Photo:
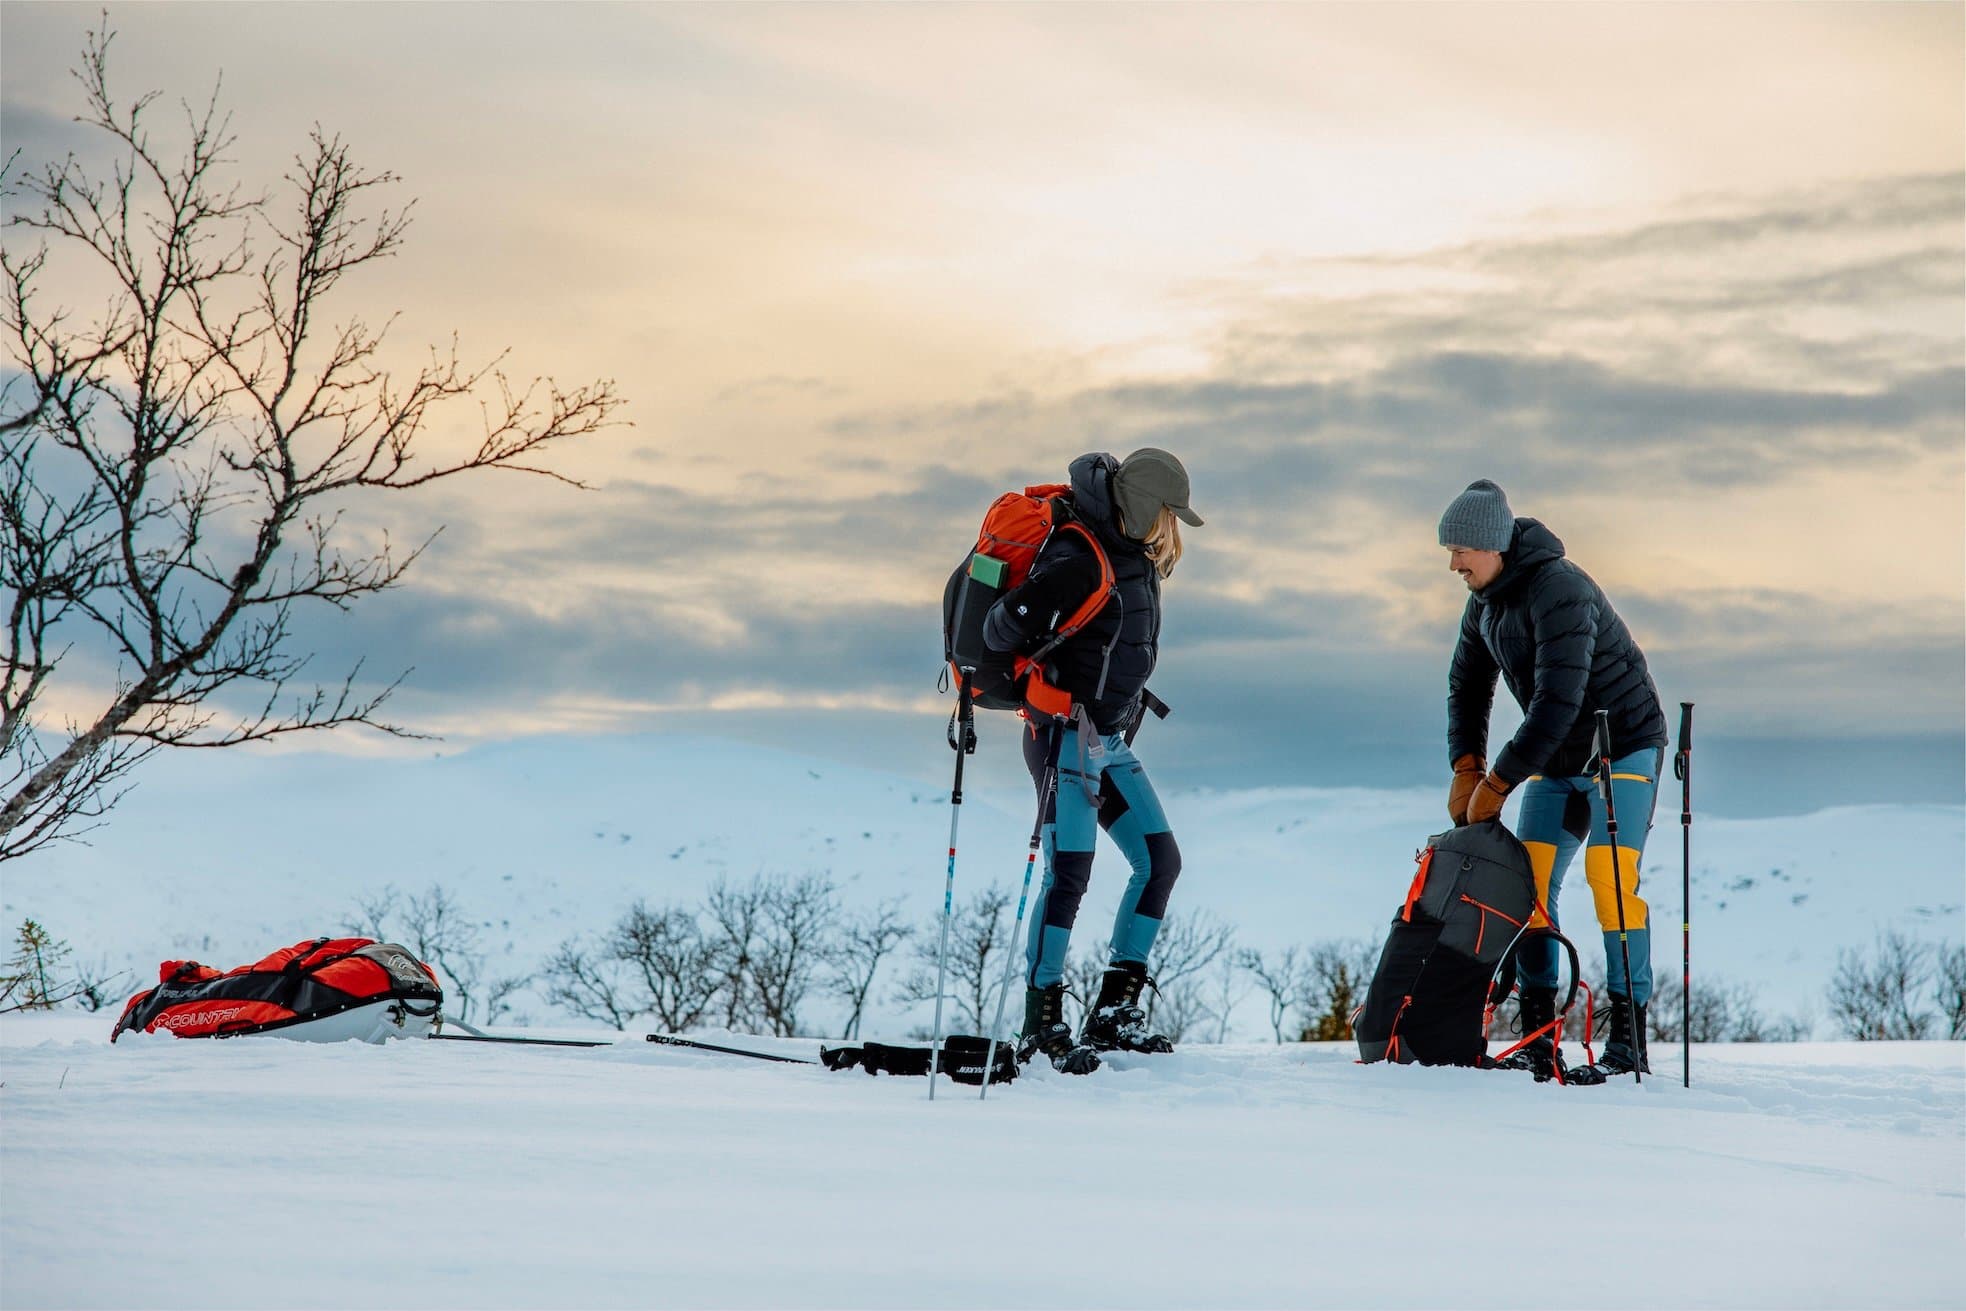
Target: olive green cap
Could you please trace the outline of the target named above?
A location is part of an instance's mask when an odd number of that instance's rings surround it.
[[[1181,462],[1169,452],[1156,448],[1143,448],[1127,455],[1114,476],[1115,495],[1127,532],[1150,530],[1164,505],[1190,526],[1201,526],[1204,521],[1191,507],[1190,479]]]

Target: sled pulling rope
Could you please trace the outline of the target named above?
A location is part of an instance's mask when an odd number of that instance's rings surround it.
[[[617,1044],[606,1040],[569,1040],[540,1038],[496,1036],[480,1034],[454,1034],[434,1033],[427,1036],[432,1040],[501,1044],[583,1048],[609,1047]]]
[[[810,1065],[818,1065],[818,1061],[803,1058],[791,1057],[716,1045],[668,1035],[650,1033],[645,1037],[648,1042],[738,1056],[771,1062]]]

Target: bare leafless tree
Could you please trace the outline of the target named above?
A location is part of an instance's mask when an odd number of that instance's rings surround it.
[[[1211,1015],[1204,989],[1208,972],[1218,961],[1234,953],[1234,928],[1206,911],[1178,912],[1164,919],[1149,955],[1148,970],[1153,983],[1150,999],[1152,1027],[1179,1044]]]
[[[847,1007],[848,1013],[841,1032],[844,1039],[858,1038],[881,963],[914,933],[914,929],[903,921],[899,900],[890,900],[868,911],[845,918],[839,927],[827,959],[830,989]]]
[[[1754,987],[1718,976],[1694,979],[1690,1008],[1685,1004],[1683,983],[1678,977],[1663,979],[1646,1009],[1649,1037],[1666,1042],[1680,1041],[1684,1030],[1695,1043],[1800,1041],[1813,1030],[1813,1019],[1807,1015],[1771,1015],[1764,1010]]]
[[[633,995],[632,1014],[651,1014],[665,1032],[681,1032],[700,1026],[723,986],[715,944],[706,938],[696,914],[675,906],[651,910],[639,901],[618,921],[607,942],[607,956],[630,969],[642,987]]]
[[[134,985],[134,977],[129,969],[115,967],[106,956],[99,956],[90,964],[77,966],[73,972],[74,998],[81,1008],[91,1012],[97,1012],[111,1005],[124,1002],[131,995]]]
[[[512,997],[530,985],[533,975],[492,976],[477,925],[443,884],[433,883],[424,893],[404,899],[399,920],[377,919],[369,926],[379,931],[361,934],[401,945],[438,970],[447,992],[446,1013],[463,1022],[472,1023],[474,1010],[479,1008],[478,1021],[495,1024],[509,1008]],[[395,904],[392,888],[364,903],[362,914],[370,919]]]
[[[1212,1026],[1213,1041],[1218,1044],[1227,1042],[1231,1018],[1235,1010],[1253,989],[1246,981],[1236,953],[1228,952],[1215,964],[1206,988],[1207,1018]]]
[[[1308,985],[1307,963],[1301,948],[1293,946],[1276,953],[1245,949],[1237,957],[1240,967],[1256,981],[1259,990],[1265,994],[1268,1004],[1268,1016],[1276,1042],[1281,1045],[1287,1018],[1302,1005]]]
[[[343,928],[349,935],[369,938],[376,941],[386,941],[398,916],[400,905],[400,893],[391,885],[381,889],[360,894],[357,898],[355,912],[343,919]]]
[[[752,969],[758,950],[765,910],[766,890],[762,882],[754,879],[749,885],[735,885],[721,878],[709,889],[706,899],[714,975],[718,985],[716,994],[724,1011],[723,1026],[733,1031],[748,1030],[763,1023],[763,1015],[752,980]]]
[[[810,875],[794,880],[773,878],[761,881],[764,888],[762,926],[757,949],[752,958],[751,985],[766,1026],[776,1037],[798,1036],[801,1025],[799,1011],[834,945],[828,939],[838,917],[836,890],[829,877]]]
[[[1966,946],[1951,942],[1939,947],[1936,952],[1935,982],[1938,1005],[1947,1036],[1953,1040],[1966,1039]]]
[[[1858,950],[1842,950],[1828,989],[1829,1012],[1845,1037],[1858,1040],[1908,1040],[1925,1038],[1934,1025],[1935,1015],[1924,1008],[1922,996],[1930,963],[1931,948],[1893,929],[1878,933],[1873,954]]]
[[[178,146],[153,116],[157,92],[120,102],[110,91],[108,31],[89,33],[76,74],[86,105],[81,118],[114,152],[105,177],[75,155],[35,166],[8,160],[6,238],[0,245],[0,332],[8,346],[9,381],[0,390],[0,657],[0,861],[86,830],[114,804],[132,767],[159,747],[224,747],[354,723],[401,734],[379,711],[399,681],[364,682],[360,666],[317,684],[292,639],[298,605],[342,608],[397,585],[426,545],[351,544],[342,514],[379,496],[490,468],[544,474],[543,453],[607,426],[620,401],[606,380],[565,391],[548,380],[509,385],[498,364],[465,366],[454,343],[408,375],[385,363],[385,325],[329,318],[344,280],[399,253],[410,212],[380,199],[398,178],[361,167],[344,141],[316,128],[274,195],[253,193],[225,176],[234,135],[215,94],[201,110],[186,106]],[[456,449],[432,440],[434,414],[476,397],[482,432]],[[52,678],[68,673],[63,702],[96,707],[57,726],[47,711]],[[102,305],[90,318],[49,300],[45,286],[59,269],[65,296]]]
[[[605,956],[596,956],[576,940],[567,940],[547,960],[539,971],[547,1002],[573,1014],[621,1030],[643,1009],[628,997],[632,983],[620,962]]]
[[[1011,892],[992,886],[979,892],[968,902],[956,908],[950,927],[948,973],[952,1010],[947,1018],[950,1030],[982,1034],[993,1015],[993,1004],[1004,966],[1003,951],[1020,949],[1020,944],[1009,942]],[[896,1000],[910,1005],[935,1000],[941,924],[939,917],[927,924],[915,940],[915,968],[897,990]]]

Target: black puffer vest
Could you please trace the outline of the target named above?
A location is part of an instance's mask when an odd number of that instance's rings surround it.
[[[1079,456],[1069,467],[1073,517],[1093,531],[1107,555],[1114,573],[1116,596],[1093,620],[1046,659],[1053,683],[1089,709],[1095,727],[1103,733],[1124,732],[1136,715],[1140,695],[1155,667],[1161,623],[1160,579],[1142,544],[1122,533],[1111,484],[1120,461],[1108,453]],[[1054,534],[1044,551],[1089,552],[1075,533]]]

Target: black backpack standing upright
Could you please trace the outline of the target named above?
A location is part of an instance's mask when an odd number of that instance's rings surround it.
[[[1561,1010],[1567,1013],[1577,991],[1576,950],[1552,928],[1528,928],[1538,902],[1527,848],[1497,820],[1454,828],[1430,840],[1402,907],[1394,918],[1354,1030],[1362,1061],[1478,1066],[1486,1061],[1486,1023],[1491,1005],[1505,999],[1514,982],[1513,954],[1531,934],[1554,936],[1568,950],[1572,967],[1571,990]]]

